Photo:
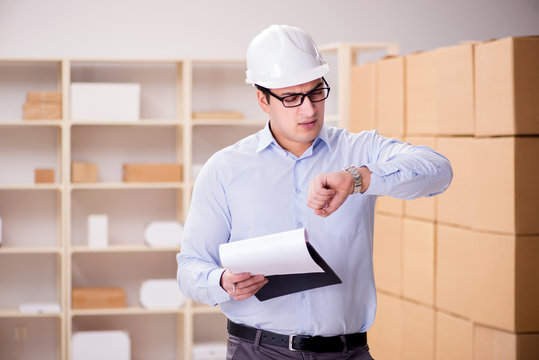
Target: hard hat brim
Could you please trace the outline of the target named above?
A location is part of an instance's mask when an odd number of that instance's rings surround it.
[[[255,82],[248,78],[245,80],[247,84],[258,85],[268,89],[272,89],[283,88],[303,84],[320,78],[326,75],[329,71],[329,66],[325,63],[321,65],[303,72],[292,74],[288,74],[285,76],[267,81],[259,81]]]

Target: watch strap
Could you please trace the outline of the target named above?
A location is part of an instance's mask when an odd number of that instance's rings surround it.
[[[345,168],[342,170],[349,172],[352,176],[354,180],[354,188],[352,194],[355,194],[360,193],[361,188],[362,184],[361,177],[358,170],[355,166],[349,166]]]

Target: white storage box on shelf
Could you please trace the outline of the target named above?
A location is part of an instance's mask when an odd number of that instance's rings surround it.
[[[152,247],[179,247],[183,230],[182,224],[176,221],[155,221],[150,223],[146,226],[144,236],[146,244]]]
[[[209,343],[200,343],[193,346],[192,356],[192,360],[220,360],[226,358],[226,352],[227,348],[226,343],[218,342],[211,342]]]
[[[140,99],[141,89],[140,84],[132,83],[71,83],[71,119],[74,121],[136,121],[140,119]]]
[[[153,279],[144,281],[141,286],[140,291],[140,302],[142,306],[148,309],[177,309],[184,305],[185,299],[179,289],[176,278],[171,279]]]
[[[131,360],[131,343],[128,333],[124,331],[85,331],[75,333],[72,337],[72,360]]]
[[[108,247],[109,243],[108,234],[108,216],[103,214],[93,214],[88,216],[88,246],[91,248],[104,248]]]

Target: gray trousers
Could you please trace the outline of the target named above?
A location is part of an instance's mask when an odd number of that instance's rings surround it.
[[[324,353],[302,352],[291,351],[287,348],[276,346],[263,344],[259,344],[261,332],[260,329],[254,342],[248,341],[229,334],[228,340],[226,360],[284,360],[288,359],[307,360],[374,360],[370,355],[368,346],[349,349],[344,349],[344,351],[336,353]]]

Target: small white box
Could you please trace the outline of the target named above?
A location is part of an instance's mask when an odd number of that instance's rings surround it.
[[[226,343],[218,342],[213,342],[209,343],[201,343],[193,345],[192,356],[192,360],[221,360],[226,358],[227,347]]]
[[[142,306],[148,309],[172,309],[179,308],[184,304],[185,300],[184,296],[181,294],[176,278],[170,279],[153,279],[144,281],[141,286],[139,295],[140,301]]]
[[[181,238],[183,231],[183,226],[180,222],[176,221],[155,221],[148,224],[145,229],[144,236],[146,244],[152,247],[180,247]]]
[[[72,360],[130,360],[131,356],[130,339],[128,333],[124,331],[86,331],[75,333],[72,337]]]
[[[21,313],[36,314],[40,313],[45,314],[55,314],[60,313],[61,309],[59,303],[21,303],[19,306],[19,310]]]
[[[71,119],[75,121],[134,121],[139,120],[140,116],[140,97],[141,89],[140,84],[132,83],[71,83]]]
[[[103,248],[108,246],[108,215],[88,215],[88,246],[92,248]]]

